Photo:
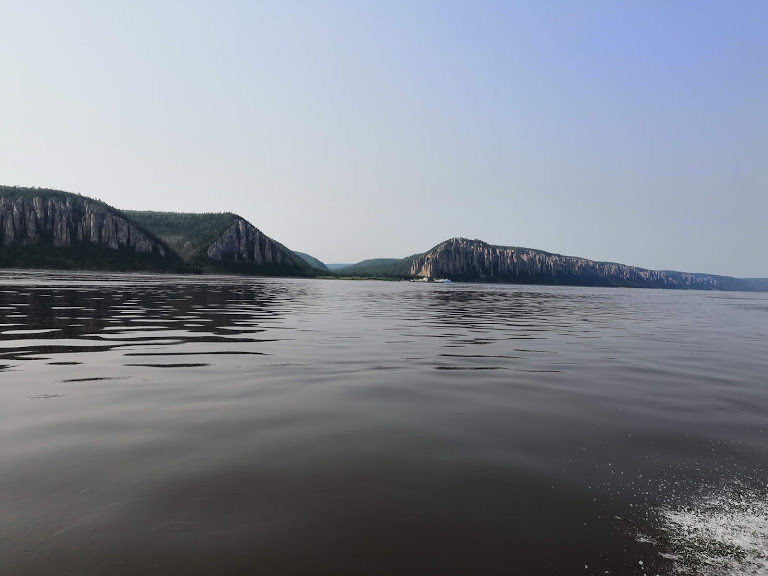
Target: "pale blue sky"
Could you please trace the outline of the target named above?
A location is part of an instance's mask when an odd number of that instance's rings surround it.
[[[238,212],[280,242],[329,262],[352,262],[371,257],[398,257],[425,250],[448,237],[460,236],[642,266],[747,276],[768,276],[768,1],[555,1],[499,2],[355,1],[255,2],[0,0],[0,183],[65,189],[96,197],[124,209]]]

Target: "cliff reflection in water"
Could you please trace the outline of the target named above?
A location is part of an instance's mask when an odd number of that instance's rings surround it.
[[[84,275],[62,274],[49,275],[50,283],[26,288],[20,291],[4,290],[0,295],[0,309],[6,313],[5,333],[0,334],[0,351],[5,347],[4,357],[19,360],[31,356],[116,350],[126,347],[132,348],[139,344],[162,344],[169,355],[183,354],[183,345],[193,343],[238,344],[259,342],[255,335],[267,329],[258,327],[262,323],[271,327],[280,322],[280,311],[286,300],[274,286],[267,290],[257,281],[238,281],[230,277],[224,286],[209,278],[195,282],[194,277],[160,278],[137,275]],[[301,290],[291,293],[291,306],[301,308],[303,295]],[[19,280],[38,274],[18,273]],[[66,285],[58,284],[65,278]],[[17,326],[24,330],[11,330]]]

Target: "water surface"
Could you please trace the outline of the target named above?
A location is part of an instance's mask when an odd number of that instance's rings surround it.
[[[0,573],[13,575],[92,574],[767,574],[768,294],[587,288],[165,276],[4,271],[0,277]]]

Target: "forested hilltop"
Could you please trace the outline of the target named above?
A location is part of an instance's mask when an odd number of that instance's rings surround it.
[[[399,259],[393,258],[383,258],[367,259],[357,263],[335,268],[331,271],[337,275],[345,277],[372,277],[395,278],[410,278],[414,276],[411,271],[412,262],[418,255],[408,257]]]
[[[186,261],[192,261],[203,256],[207,257],[206,253],[209,246],[214,243],[235,220],[237,216],[231,213],[190,213],[139,211],[129,211],[125,213],[146,228],[151,230]]]
[[[308,254],[302,252],[294,251],[294,253],[300,257],[311,266],[319,270],[326,272],[330,271],[327,265],[318,259]]]

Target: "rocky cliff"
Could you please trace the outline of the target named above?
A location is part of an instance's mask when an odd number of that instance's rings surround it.
[[[91,261],[99,251],[106,253],[119,253],[147,260],[161,261],[168,259],[166,247],[156,238],[143,230],[114,209],[98,201],[77,195],[56,191],[0,187],[0,245],[4,250],[3,265],[13,265],[14,255],[19,258],[22,253],[34,258],[49,254],[53,258],[54,252],[76,259],[79,251],[88,254]],[[21,260],[18,265],[26,265]]]
[[[735,278],[702,274],[694,274],[668,271],[650,270],[614,263],[598,262],[582,258],[565,256],[524,248],[493,246],[481,241],[455,238],[440,244],[431,250],[413,258],[410,271],[412,276],[446,277],[456,280],[477,280],[484,281],[556,284],[650,287],[688,289],[712,289],[745,290],[750,288],[742,281]]]
[[[300,257],[281,244],[268,237],[245,219],[233,213],[190,213],[143,211],[127,211],[128,215],[161,239],[178,253],[192,269],[203,271],[222,271],[242,273],[293,275],[312,275],[312,267]]]
[[[207,250],[207,255],[211,260],[222,263],[245,264],[256,266],[277,267],[309,272],[311,267],[301,258],[280,244],[265,235],[251,224],[242,218],[237,218]]]

